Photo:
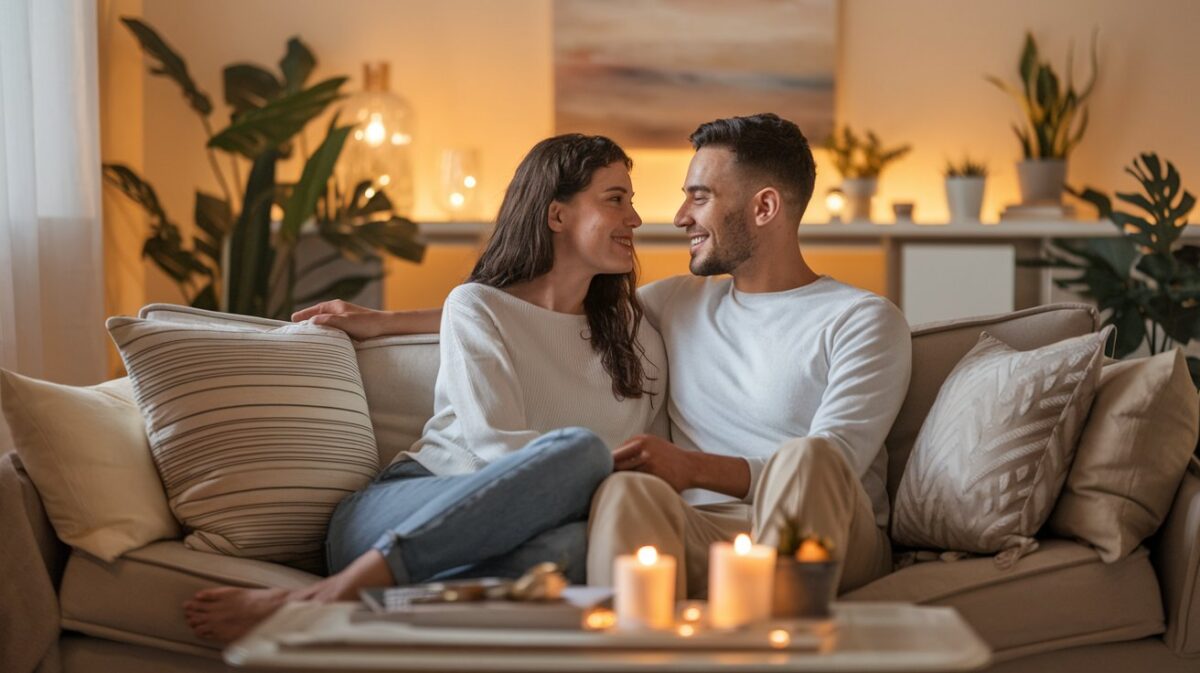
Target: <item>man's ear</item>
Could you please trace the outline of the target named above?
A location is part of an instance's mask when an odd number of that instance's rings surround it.
[[[556,233],[560,233],[565,230],[565,225],[563,219],[565,215],[565,209],[563,204],[556,200],[552,200],[548,208],[548,223],[550,230]]]
[[[770,223],[775,220],[782,210],[782,200],[779,190],[773,187],[764,187],[754,194],[752,204],[755,226],[762,226]]]

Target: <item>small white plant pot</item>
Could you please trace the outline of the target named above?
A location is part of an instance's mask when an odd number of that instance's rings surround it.
[[[848,222],[863,221],[870,221],[872,200],[876,194],[878,186],[878,178],[855,178],[843,180],[841,187],[846,199],[846,204],[844,209],[843,220]]]
[[[1017,163],[1017,168],[1022,204],[1026,205],[1041,204],[1061,204],[1067,169],[1066,159],[1027,159]]]
[[[980,220],[986,178],[979,176],[959,176],[957,177],[947,177],[945,181],[946,198],[951,222],[976,222]]]

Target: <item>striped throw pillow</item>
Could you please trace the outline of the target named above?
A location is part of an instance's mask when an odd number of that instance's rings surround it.
[[[293,324],[267,331],[117,317],[108,319],[107,327],[120,352],[133,385],[135,398],[146,423],[153,459],[164,485],[171,510],[187,531],[185,545],[193,549],[282,563],[315,572],[324,569],[324,536],[333,509],[342,498],[365,486],[378,470],[378,457],[368,409],[352,343],[343,332],[318,326]]]

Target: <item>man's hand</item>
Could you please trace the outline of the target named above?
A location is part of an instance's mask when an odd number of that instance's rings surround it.
[[[650,435],[638,435],[631,438],[613,451],[614,469],[620,471],[632,470],[652,474],[661,478],[678,492],[693,487],[695,469],[692,460],[696,452],[688,451],[656,436]]]
[[[342,300],[333,300],[320,303],[308,308],[296,312],[291,316],[294,322],[309,320],[314,324],[329,326],[343,331],[356,340],[363,340],[386,334],[390,313],[362,307]]]

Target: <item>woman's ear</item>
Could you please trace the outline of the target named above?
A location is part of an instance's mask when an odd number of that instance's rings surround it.
[[[752,202],[755,224],[761,226],[772,222],[780,212],[782,208],[781,194],[775,187],[765,187],[755,194]]]
[[[564,204],[556,200],[550,202],[548,209],[548,225],[552,232],[561,233],[565,228],[564,218],[566,214]]]

